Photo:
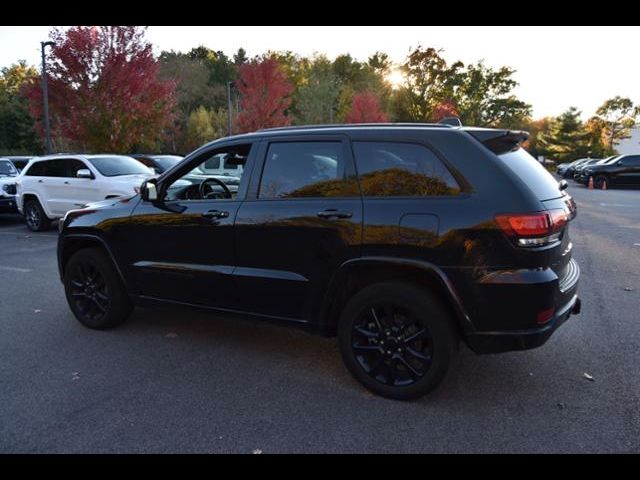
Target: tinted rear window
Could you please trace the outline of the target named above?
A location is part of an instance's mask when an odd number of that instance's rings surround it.
[[[504,154],[498,156],[514,173],[520,177],[540,200],[546,200],[558,198],[562,196],[558,183],[550,173],[533,157],[525,150],[521,148],[518,150]]]

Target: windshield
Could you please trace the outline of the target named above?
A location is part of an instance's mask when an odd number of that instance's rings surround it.
[[[14,176],[18,173],[14,166],[13,163],[8,160],[0,160],[0,175],[3,176]]]
[[[124,156],[114,156],[110,157],[94,157],[88,159],[93,166],[104,176],[109,177],[140,174],[149,175],[153,173],[151,170],[133,158]]]
[[[168,170],[179,163],[184,158],[179,156],[166,155],[161,156],[155,156],[151,157],[154,161],[161,172],[162,173]]]
[[[523,180],[540,200],[546,200],[558,198],[562,196],[558,183],[550,173],[533,157],[524,149],[520,148],[517,150],[498,156],[511,170]]]

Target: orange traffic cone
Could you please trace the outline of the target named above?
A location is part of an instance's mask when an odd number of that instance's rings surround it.
[[[602,190],[607,190],[607,183],[606,179],[604,179],[602,185]]]
[[[588,188],[591,190],[595,189],[594,188],[594,182],[593,177],[590,177],[589,179]]]

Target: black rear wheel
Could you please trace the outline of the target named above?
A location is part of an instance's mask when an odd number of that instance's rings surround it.
[[[396,283],[384,283],[367,287],[351,299],[341,317],[339,328],[339,339],[342,356],[349,371],[367,388],[377,394],[390,398],[405,400],[419,397],[433,390],[444,378],[453,354],[456,340],[448,312],[431,292],[410,284]]]
[[[78,251],[70,259],[65,269],[64,282],[67,299],[70,307],[77,319],[84,325],[90,328],[100,330],[114,327],[125,321],[130,315],[132,308],[131,302],[111,261],[100,248],[90,248]]]

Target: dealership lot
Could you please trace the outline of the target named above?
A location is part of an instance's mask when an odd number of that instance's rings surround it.
[[[70,314],[57,273],[55,254],[57,232],[31,233],[17,216],[0,217],[0,452],[267,452],[640,452],[640,325],[640,190],[590,191],[573,183],[569,190],[578,203],[578,216],[571,226],[575,257],[581,265],[583,313],[566,323],[545,346],[533,351],[479,357],[463,348],[446,382],[434,393],[417,402],[400,403],[373,396],[358,385],[343,368],[335,340],[313,337],[304,332],[258,323],[177,310],[138,310],[128,324],[107,333],[85,330]]]

